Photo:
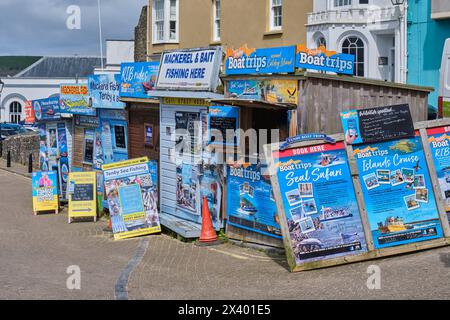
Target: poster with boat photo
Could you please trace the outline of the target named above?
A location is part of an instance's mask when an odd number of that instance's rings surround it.
[[[367,246],[349,167],[344,143],[339,142],[335,144],[325,144],[273,152],[272,156],[280,194],[282,203],[287,224],[288,235],[284,234],[284,237],[288,237],[297,266],[306,263],[352,255],[367,253]]]
[[[360,178],[362,191],[375,248],[378,249],[439,238],[443,235],[430,177],[420,137],[416,132],[416,137],[361,145],[354,149],[354,155],[356,159]],[[389,174],[389,183],[386,182]]]

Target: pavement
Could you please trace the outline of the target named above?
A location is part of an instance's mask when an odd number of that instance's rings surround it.
[[[199,247],[192,243],[184,243],[163,234],[118,241],[113,241],[111,233],[104,231],[107,221],[91,222],[87,221],[68,224],[66,213],[32,216],[31,179],[21,175],[5,171],[0,166],[0,299],[195,299],[314,299],[448,299],[450,295],[450,247],[441,248],[377,260],[297,273],[290,273],[284,256],[274,255],[248,248],[244,248],[228,243],[213,247]],[[372,265],[378,266],[381,272],[381,288],[373,290],[367,289],[368,269]],[[68,278],[72,276],[66,272],[70,266],[78,266],[81,271],[81,289],[67,289]]]

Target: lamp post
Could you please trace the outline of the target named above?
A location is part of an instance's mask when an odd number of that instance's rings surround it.
[[[404,77],[404,73],[405,68],[403,58],[406,56],[403,52],[403,50],[406,50],[406,42],[404,38],[406,38],[406,26],[404,32],[402,32],[402,21],[404,17],[404,13],[402,9],[400,8],[404,5],[405,1],[406,0],[391,0],[391,2],[393,6],[398,8],[399,10],[399,42],[400,60],[399,58],[400,70],[400,75],[399,82],[406,82],[406,77]],[[405,48],[403,49],[403,43],[405,43]]]
[[[2,132],[1,115],[1,111],[2,109],[0,105],[0,156],[1,158],[3,149],[2,151],[3,146],[2,137]],[[4,86],[4,82],[0,79],[0,97],[1,99],[1,94],[3,90]]]

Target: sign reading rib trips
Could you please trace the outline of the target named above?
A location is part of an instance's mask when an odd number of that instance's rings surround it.
[[[316,49],[309,49],[303,45],[298,45],[297,48],[296,67],[298,68],[319,70],[324,71],[334,72],[338,74],[344,74],[353,75],[354,71],[355,56],[354,55],[338,53],[334,51],[329,51],[324,47],[322,46]]]

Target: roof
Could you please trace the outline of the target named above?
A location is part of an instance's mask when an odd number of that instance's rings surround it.
[[[63,56],[59,57],[43,57],[27,68],[15,75],[15,77],[25,77],[48,78],[67,78],[86,77],[94,72],[95,67],[101,66],[101,57],[95,57],[69,56],[66,57]]]
[[[240,107],[249,108],[258,108],[279,110],[283,110],[287,111],[292,110],[297,108],[297,105],[289,103],[272,103],[260,100],[251,100],[231,98],[220,98],[218,99],[211,99],[210,101],[217,104],[222,104]]]
[[[36,62],[42,58],[42,56],[0,56],[0,77],[4,77],[13,76]]]

